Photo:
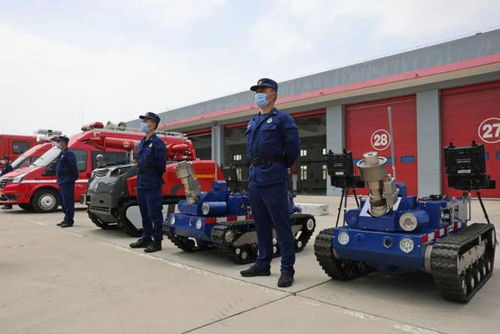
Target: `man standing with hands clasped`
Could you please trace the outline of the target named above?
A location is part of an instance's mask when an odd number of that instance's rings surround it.
[[[64,214],[64,220],[57,224],[62,228],[72,227],[74,223],[75,199],[75,183],[78,178],[79,174],[76,157],[74,152],[68,148],[69,138],[63,135],[58,137],[57,142],[57,146],[61,151],[57,159],[56,168],[57,181],[62,207]]]
[[[246,132],[247,140],[247,153],[251,163],[249,171],[249,199],[257,234],[259,253],[256,263],[247,270],[241,271],[241,275],[245,277],[270,275],[270,264],[273,257],[273,226],[276,231],[277,238],[281,256],[281,275],[278,282],[278,287],[288,287],[292,285],[294,280],[295,242],[291,226],[288,193],[288,177],[287,168],[291,167],[299,156],[300,145],[297,126],[293,118],[288,114],[280,111],[274,107],[277,98],[278,84],[273,80],[264,77],[255,85],[250,88],[255,93],[255,101],[260,111],[248,124]]]
[[[8,155],[5,155],[1,161],[0,162],[1,163],[3,164],[3,168],[1,169],[0,170],[0,176],[2,176],[12,171],[13,169],[12,164],[11,166],[10,160]],[[12,209],[12,204],[6,204],[2,206],[2,210],[7,210]]]
[[[138,172],[137,180],[136,184],[137,188],[137,197],[143,224],[143,233],[140,239],[130,245],[131,248],[144,248],[144,251],[148,253],[159,251],[162,249],[163,230],[162,199],[161,187],[164,182],[162,176],[166,168],[166,147],[164,143],[155,133],[160,122],[160,118],[156,113],[149,112],[138,117],[142,120],[141,129],[145,134],[139,145],[137,154]]]

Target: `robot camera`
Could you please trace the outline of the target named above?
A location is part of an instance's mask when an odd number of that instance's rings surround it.
[[[447,176],[449,187],[465,191],[484,189],[494,189],[496,185],[494,180],[490,180],[490,175],[486,174],[486,162],[484,146],[473,141],[471,146],[455,147],[452,143],[447,147],[444,148],[444,155],[445,169]]]
[[[364,183],[359,176],[354,175],[352,153],[344,149],[343,153],[337,154],[333,153],[330,149],[327,155],[327,165],[328,173],[331,179],[331,185],[335,187],[342,188],[360,188],[364,187]]]

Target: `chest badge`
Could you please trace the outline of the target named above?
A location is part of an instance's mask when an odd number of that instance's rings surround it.
[[[270,117],[267,121],[268,124],[272,123],[273,119],[271,118]]]
[[[151,143],[147,146],[151,148],[153,145],[153,143]]]

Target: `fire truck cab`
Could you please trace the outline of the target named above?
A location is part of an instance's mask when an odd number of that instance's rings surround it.
[[[37,143],[37,140],[35,136],[9,135],[5,134],[0,134],[0,159],[7,155],[11,161],[17,158],[21,155],[27,151]],[[4,166],[0,163],[0,168]]]
[[[31,148],[25,152],[12,162],[12,166],[14,170],[16,169],[29,167],[32,164],[41,156],[56,144],[53,142],[44,142],[36,145]]]

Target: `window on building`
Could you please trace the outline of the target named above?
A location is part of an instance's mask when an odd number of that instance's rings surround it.
[[[300,180],[297,186],[297,193],[302,194],[326,194],[326,187],[327,183],[323,176],[323,166],[326,162],[325,156],[328,152],[328,148],[326,144],[326,114],[316,114],[314,115],[299,117],[295,119],[298,127],[301,145],[301,150],[298,162],[298,172]],[[305,169],[299,166],[307,166]]]
[[[303,165],[301,166],[300,167],[300,176],[301,180],[307,180],[307,166]]]
[[[327,167],[328,166],[324,165],[322,167],[322,176],[323,180],[326,180],[328,175],[327,171]]]
[[[223,131],[223,151],[224,160],[223,165],[226,166],[233,165],[236,169],[237,174],[240,180],[248,180],[248,168],[247,149],[245,132],[246,130],[247,122],[243,122],[237,126],[234,125],[225,127]]]

